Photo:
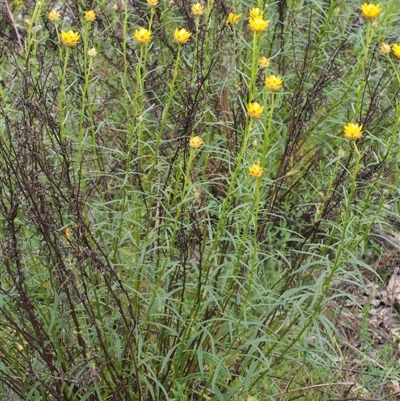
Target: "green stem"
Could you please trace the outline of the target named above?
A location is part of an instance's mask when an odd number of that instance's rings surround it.
[[[255,96],[255,93],[254,93],[257,75],[258,69],[258,59],[259,53],[258,38],[258,34],[255,32],[253,32],[253,38],[252,55],[252,59],[250,75],[250,80],[248,89],[249,91],[249,102],[251,102]]]
[[[187,163],[184,178],[183,187],[180,192],[180,195],[177,200],[176,208],[174,214],[174,219],[170,229],[171,234],[168,242],[174,247],[175,240],[179,230],[178,225],[179,227],[182,211],[188,197],[188,191],[191,191],[191,180],[190,175],[194,158],[196,153],[195,149],[190,149],[189,159]],[[145,320],[150,326],[151,322],[151,317],[150,315],[159,290],[162,286],[162,281],[165,280],[165,272],[169,262],[173,255],[172,248],[169,251],[169,257],[165,257],[161,267],[157,271],[157,276],[151,300],[147,309],[148,312]],[[191,314],[191,318],[195,321],[195,315]],[[180,170],[176,174],[181,175]],[[148,325],[148,331],[150,328]]]
[[[267,159],[267,155],[270,147],[272,126],[273,117],[275,106],[275,94],[272,90],[271,96],[271,100],[269,106],[269,111],[267,123],[267,128],[264,135],[263,141],[261,158],[262,160],[266,160]],[[268,105],[267,101],[266,103],[266,107]]]
[[[148,177],[149,182],[153,181],[154,174],[157,166],[161,165],[161,161],[159,161],[159,150],[169,115],[169,110],[173,100],[176,89],[175,88],[176,78],[177,80],[179,66],[181,57],[182,45],[179,45],[175,62],[172,78],[171,82],[168,85],[169,89],[169,93],[167,101],[162,114],[160,126],[157,135],[156,143],[154,151],[154,158],[157,163],[153,163],[150,171]]]
[[[65,47],[64,61],[61,78],[60,87],[60,92],[58,102],[58,116],[60,127],[60,140],[62,141],[65,136],[65,114],[64,109],[64,105],[66,98],[66,86],[67,68],[69,59],[70,51],[70,47]]]
[[[136,67],[136,85],[135,96],[131,99],[130,103],[132,111],[132,115],[130,118],[130,124],[128,128],[128,139],[127,137],[128,147],[126,156],[125,173],[125,177],[122,186],[122,190],[123,194],[122,199],[121,213],[119,222],[118,233],[115,238],[113,248],[112,260],[116,260],[117,253],[120,246],[120,239],[122,235],[125,220],[125,216],[128,206],[128,196],[130,191],[129,187],[131,163],[135,144],[137,144],[137,157],[139,158],[142,152],[142,121],[140,121],[137,125],[138,115],[140,120],[142,120],[140,115],[143,111],[144,99],[144,85],[142,72],[145,68],[145,64],[146,46],[142,45],[140,48],[140,54],[138,63]],[[135,244],[133,244],[134,254],[139,250],[140,234],[140,230],[135,230]],[[138,197],[135,197],[134,203],[140,202],[139,201]],[[140,221],[140,216],[136,216],[137,221]],[[137,139],[135,142],[135,132],[137,132]],[[139,207],[137,212],[140,213],[140,209]]]
[[[372,22],[368,20],[367,27],[366,42],[364,48],[364,52],[363,56],[360,61],[361,75],[361,82],[358,87],[357,96],[356,111],[356,115],[358,115],[362,109],[362,99],[365,89],[367,79],[366,72],[366,66],[370,47],[372,40],[373,35]]]

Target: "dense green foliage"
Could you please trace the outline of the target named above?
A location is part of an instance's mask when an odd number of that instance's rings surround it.
[[[206,0],[203,15],[193,15],[188,0],[160,0],[156,7],[137,0],[116,2],[74,0],[61,3],[8,1],[1,10],[0,165],[1,264],[0,273],[0,398],[6,400],[143,400],[288,400],[299,395],[310,401],[350,396],[348,386],[335,384],[344,360],[334,320],[347,296],[347,284],[363,286],[363,274],[379,252],[368,239],[369,229],[397,211],[400,105],[398,96],[400,63],[393,53],[382,53],[380,44],[398,41],[394,28],[400,19],[397,0],[386,1],[378,18],[364,19],[358,1],[288,0],[274,1]],[[264,32],[253,32],[249,26],[249,10],[256,7],[269,23]],[[349,122],[363,127],[361,139],[348,140],[342,131]],[[177,43],[173,34],[178,27],[192,33],[187,43]],[[268,88],[264,81],[272,75],[282,78],[283,87]],[[264,108],[257,119],[248,115],[254,101]],[[152,31],[140,44],[134,34],[140,27]],[[235,24],[226,22],[230,12],[243,15]],[[85,20],[86,11],[95,11],[95,21]],[[260,57],[269,58],[269,66],[259,66]]]

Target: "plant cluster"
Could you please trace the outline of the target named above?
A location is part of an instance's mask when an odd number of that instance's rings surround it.
[[[392,31],[400,19],[397,0],[389,0],[383,5],[335,0],[257,2],[249,5],[238,0],[211,0],[198,2],[158,0],[105,2],[101,0],[60,2],[7,0],[1,15],[0,62],[0,208],[1,224],[0,305],[0,398],[14,400],[211,400],[283,400],[300,393],[313,400],[348,396],[347,388],[333,382],[320,387],[322,373],[339,370],[343,363],[335,325],[336,305],[350,295],[340,289],[342,282],[362,284],[363,272],[374,257],[367,234],[374,223],[383,224],[383,212],[397,203],[400,172],[398,166],[400,110],[400,44]]]

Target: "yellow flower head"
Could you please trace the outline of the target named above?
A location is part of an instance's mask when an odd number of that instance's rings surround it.
[[[382,43],[380,47],[380,51],[384,54],[386,54],[390,53],[391,49],[391,46],[390,45],[386,43]]]
[[[60,13],[58,11],[52,10],[48,13],[48,17],[50,21],[55,22],[60,20]]]
[[[263,12],[258,8],[251,8],[249,12],[250,18],[263,18]]]
[[[203,140],[198,136],[194,136],[190,138],[189,142],[189,146],[192,148],[196,149],[200,148],[203,144]]]
[[[64,232],[65,233],[65,237],[69,242],[71,239],[71,230],[67,227]]]
[[[247,109],[248,115],[253,118],[260,118],[262,115],[264,108],[264,106],[262,106],[257,102],[253,102],[248,104]]]
[[[393,54],[396,55],[394,56],[400,59],[400,43],[396,44],[395,43],[392,47]]]
[[[191,34],[192,33],[188,32],[185,28],[180,29],[180,31],[177,27],[174,32],[174,39],[177,43],[181,44],[185,44],[189,41]]]
[[[282,87],[283,83],[282,79],[278,76],[276,75],[271,75],[268,77],[266,77],[265,82],[265,86],[269,89],[274,91],[278,90]]]
[[[71,47],[76,46],[79,42],[80,38],[80,34],[71,30],[70,30],[66,32],[65,31],[61,31],[61,42],[65,45]]]
[[[202,15],[204,12],[204,6],[199,3],[194,3],[196,4],[192,4],[191,9],[192,14],[198,16]]]
[[[252,31],[255,32],[263,32],[267,29],[269,22],[269,20],[265,20],[261,17],[253,17],[255,18],[250,18],[249,22],[249,26]]]
[[[153,7],[157,6],[158,2],[158,0],[147,0],[147,4],[152,7]]]
[[[258,161],[257,163],[254,163],[251,167],[250,166],[248,171],[249,175],[250,176],[254,178],[258,178],[262,176],[263,170],[263,169],[260,165]]]
[[[95,57],[97,54],[96,48],[94,47],[93,47],[89,49],[88,48],[87,55],[91,57]]]
[[[231,11],[228,16],[226,22],[226,24],[234,25],[238,23],[242,16],[242,14],[233,14]]]
[[[270,65],[270,60],[264,56],[260,58],[259,58],[258,62],[260,67],[266,68],[267,67]]]
[[[89,22],[93,22],[96,18],[96,13],[92,10],[88,10],[90,11],[85,12],[84,19]]]
[[[381,12],[381,8],[379,5],[375,5],[371,3],[365,3],[361,5],[361,10],[363,17],[365,17],[367,19],[373,19],[377,18],[380,14]]]
[[[146,44],[150,42],[152,38],[152,34],[151,31],[145,28],[141,27],[141,28],[135,30],[134,34],[133,35],[135,40],[140,44]]]
[[[361,137],[362,136],[362,132],[363,126],[356,123],[349,123],[343,128],[345,138],[352,140],[355,140]]]

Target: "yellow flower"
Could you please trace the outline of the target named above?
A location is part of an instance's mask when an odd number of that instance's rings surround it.
[[[263,18],[263,12],[258,8],[251,8],[249,12],[250,18]]]
[[[153,7],[157,5],[158,4],[158,0],[147,0],[147,4]]]
[[[263,32],[267,29],[269,22],[269,20],[265,20],[261,17],[253,17],[255,18],[250,18],[249,22],[249,26],[252,31],[255,32]]]
[[[141,28],[135,30],[134,34],[133,35],[135,40],[140,44],[146,44],[150,42],[152,38],[151,33],[152,35],[151,31],[145,28],[141,27]]]
[[[278,76],[274,75],[270,75],[269,77],[266,77],[265,82],[266,87],[271,90],[276,91],[274,90],[278,90],[282,87],[283,83],[282,79]]]
[[[352,140],[354,140],[359,138],[362,136],[362,132],[363,126],[356,123],[348,123],[344,128],[344,134],[345,138]]]
[[[381,8],[379,5],[375,5],[371,3],[364,3],[361,7],[362,16],[368,19],[373,19],[377,18],[380,14],[381,12]]]
[[[181,44],[185,44],[189,41],[191,34],[192,33],[188,32],[185,28],[180,29],[176,28],[174,34],[174,39],[177,43]]]
[[[48,13],[48,17],[50,21],[55,22],[60,20],[60,13],[58,11],[52,10]]]
[[[79,33],[71,30],[70,30],[66,32],[65,31],[61,31],[61,42],[65,45],[71,47],[75,46],[79,43],[80,37]]]
[[[189,142],[189,146],[192,148],[196,149],[200,148],[203,144],[203,140],[198,136],[194,136],[190,138]]]
[[[395,57],[400,58],[400,43],[398,44],[394,44],[392,47],[393,55],[394,53]]]
[[[258,60],[258,62],[260,67],[264,67],[265,68],[269,66],[270,64],[270,60],[264,56],[262,57]]]
[[[96,48],[94,47],[90,48],[87,52],[88,56],[93,57],[95,57],[97,54]]]
[[[66,228],[64,234],[65,232],[65,237],[69,242],[71,239],[71,231],[68,227]]]
[[[262,115],[264,108],[265,107],[261,106],[258,102],[251,102],[253,103],[249,103],[247,107],[247,111],[250,117],[255,118],[260,118]]]
[[[92,10],[88,10],[90,11],[85,12],[84,19],[87,21],[92,22],[96,19],[96,15],[94,11]]]
[[[258,161],[257,163],[254,163],[251,167],[250,166],[248,171],[249,175],[250,176],[254,178],[258,178],[262,176],[263,170],[263,169],[260,165]]]
[[[231,11],[228,16],[226,22],[226,24],[228,24],[232,25],[237,24],[240,19],[241,19],[242,15],[243,14],[233,14]]]
[[[380,51],[384,54],[386,54],[390,53],[391,49],[391,46],[390,45],[386,43],[382,43],[380,47]]]
[[[204,12],[204,7],[199,3],[194,3],[196,4],[192,4],[191,9],[192,14],[199,16],[203,14]]]

